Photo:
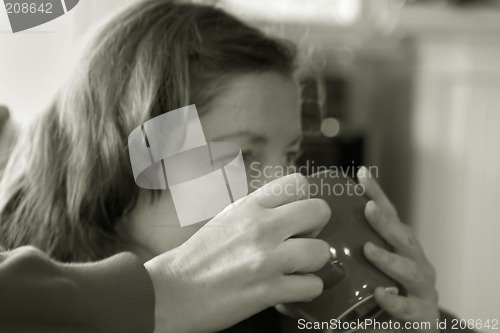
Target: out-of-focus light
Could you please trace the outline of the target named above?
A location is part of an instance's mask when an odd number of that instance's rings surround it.
[[[361,5],[361,0],[336,0],[332,2],[333,12],[335,19],[336,23],[343,25],[348,25],[354,23],[357,19],[360,13]]]
[[[360,18],[363,4],[363,0],[310,0],[306,1],[302,0],[254,0],[250,1],[246,0],[197,0],[195,1],[206,3],[214,2],[222,8],[236,15],[252,19],[262,19],[275,21],[306,22],[317,22],[347,26],[355,24]]]
[[[351,252],[350,254],[350,249],[346,247],[343,248],[345,249],[343,249],[346,256],[350,256]]]
[[[329,137],[335,137],[340,131],[340,124],[338,120],[334,118],[326,118],[322,121],[321,126],[321,131],[324,136]]]

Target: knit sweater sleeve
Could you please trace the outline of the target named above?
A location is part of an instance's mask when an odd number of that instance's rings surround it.
[[[152,332],[154,328],[154,292],[151,280],[144,267],[135,256],[129,253],[122,253],[99,262],[84,264],[64,264],[53,261],[40,251],[32,247],[22,247],[11,251],[0,253],[0,332],[86,332],[127,333]]]

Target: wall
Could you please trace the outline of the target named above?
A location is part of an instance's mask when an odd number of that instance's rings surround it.
[[[8,106],[14,119],[19,123],[24,124],[32,120],[37,113],[41,111],[49,104],[57,90],[64,82],[77,57],[80,44],[87,32],[97,28],[100,23],[108,17],[135,0],[83,0],[72,10],[66,14],[43,25],[21,32],[13,34],[11,30],[6,12],[1,4],[0,11],[0,103]]]
[[[46,106],[61,83],[67,71],[69,60],[67,56],[68,48],[71,44],[72,28],[72,23],[77,6],[73,11],[44,25],[26,31],[12,34],[6,12],[2,7],[0,13],[0,103],[8,106],[13,117],[19,122],[25,123]]]
[[[411,221],[429,256],[435,264],[438,275],[438,288],[443,306],[455,312],[464,318],[483,319],[500,318],[500,243],[498,239],[500,232],[500,64],[500,38],[493,34],[468,36],[452,34],[428,35],[420,38],[419,47],[412,134],[414,167],[412,215]]]

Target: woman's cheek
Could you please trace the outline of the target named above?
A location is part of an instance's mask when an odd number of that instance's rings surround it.
[[[195,233],[201,226],[201,224],[196,224],[191,226],[181,227],[177,217],[173,201],[168,191],[164,191],[159,197],[152,198],[148,192],[142,192],[136,205],[129,215],[122,220],[116,227],[123,249],[134,253],[145,260],[181,245]]]

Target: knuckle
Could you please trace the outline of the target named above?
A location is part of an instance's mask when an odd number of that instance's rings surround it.
[[[395,270],[398,269],[399,264],[397,259],[396,255],[393,254],[382,250],[380,250],[379,258],[380,260],[381,261],[391,268]]]
[[[281,180],[283,184],[281,185],[288,185],[288,186],[292,185],[297,189],[308,184],[308,181],[306,177],[300,173],[296,172],[298,173],[293,173],[289,175],[285,178],[281,178]]]
[[[413,230],[411,227],[405,224],[397,224],[391,229],[392,237],[394,244],[397,248],[404,249],[413,248],[418,246],[418,242]]]
[[[403,226],[405,234],[406,239],[405,240],[405,245],[413,247],[417,245],[418,243],[414,230],[409,226],[405,224],[403,224]]]
[[[271,284],[259,283],[255,288],[254,294],[263,302],[262,305],[265,308],[274,306],[280,302],[280,289],[280,285],[277,283],[269,283]]]
[[[413,319],[419,313],[418,309],[415,308],[415,305],[406,298],[395,303],[394,302],[393,307],[391,312],[397,317],[402,320],[409,321],[413,321]]]
[[[264,272],[267,272],[272,269],[273,265],[273,261],[268,253],[265,253],[264,251],[260,251],[255,254],[253,259],[250,265],[249,265],[251,272],[261,274]]]
[[[403,319],[406,320],[413,320],[417,313],[419,313],[417,308],[416,310],[415,307],[410,305],[411,304],[406,304],[406,306],[403,306],[401,309],[402,314],[401,314]]]
[[[376,213],[376,221],[377,221],[382,225],[386,227],[390,226],[389,224],[390,220],[388,216],[387,212],[381,211],[383,210],[378,210]]]
[[[388,307],[391,312],[399,314],[400,317],[402,317],[405,310],[403,306],[398,302],[393,302],[395,303],[391,303]]]
[[[423,282],[425,280],[424,278],[424,274],[418,268],[416,265],[417,264],[412,264],[408,270],[409,275],[408,273],[410,279],[415,283],[419,284]]]
[[[404,306],[402,302],[394,300],[390,301],[386,301],[386,307],[391,313],[396,314],[400,317],[402,313],[404,310]]]
[[[241,198],[240,198],[229,205],[227,206],[230,207],[237,207],[243,205],[251,205],[255,203],[255,195],[252,193],[248,195]]]
[[[262,226],[258,226],[254,224],[254,225],[251,226],[250,236],[250,240],[252,243],[254,247],[259,248],[264,244],[264,240],[266,239],[266,232],[264,232],[264,228]]]
[[[427,267],[424,272],[422,274],[423,276],[422,281],[419,281],[421,285],[427,289],[428,290],[435,290],[436,278],[435,274],[431,268],[427,269]]]
[[[260,206],[259,203],[259,198],[260,192],[256,191],[254,191],[248,195],[241,198],[234,202],[233,205],[237,205],[254,206],[252,205]]]
[[[243,223],[239,223],[240,225],[240,232],[246,235],[254,245],[254,246],[258,247],[266,240],[269,235],[273,233],[273,228],[275,224],[268,220],[273,220],[269,217],[261,216],[263,217],[255,216],[250,216],[252,217],[245,218]]]

